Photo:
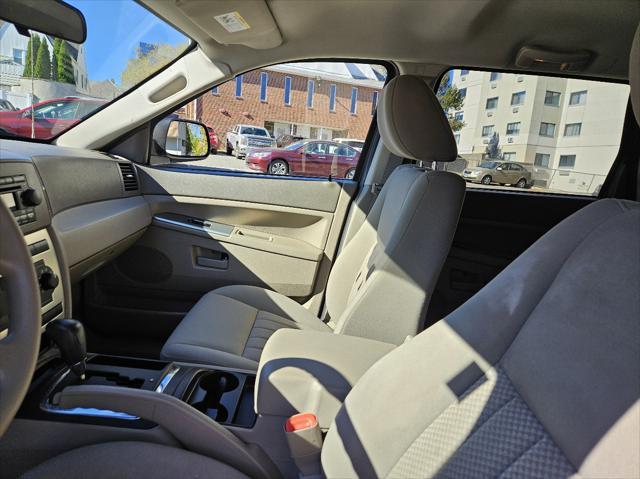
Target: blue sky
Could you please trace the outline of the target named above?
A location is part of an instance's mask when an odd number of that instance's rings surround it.
[[[136,3],[130,0],[66,0],[77,8],[85,15],[87,27],[87,38],[85,46],[88,74],[90,80],[98,81],[112,78],[120,84],[120,76],[130,58],[134,58],[139,42],[154,43],[167,43],[173,45],[189,42],[186,37]]]

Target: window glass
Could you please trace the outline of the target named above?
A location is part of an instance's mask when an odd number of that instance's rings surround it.
[[[580,123],[571,123],[565,125],[564,136],[579,136],[581,131],[581,128],[582,124]]]
[[[495,81],[499,79],[500,77],[500,73],[498,72],[491,72],[490,75],[490,81]]]
[[[511,105],[514,106],[525,104],[524,103],[526,92],[524,91],[520,91],[522,92],[513,93],[511,99]]]
[[[545,105],[554,106],[559,106],[561,93],[559,92],[550,91],[546,91],[545,96],[544,103]]]
[[[210,90],[170,115],[201,122],[210,128],[211,153],[207,158],[194,160],[167,157],[165,166],[175,168],[191,168],[195,167],[234,171],[245,174],[284,174],[295,176],[351,178],[357,166],[387,74],[383,66],[363,63],[327,62],[298,62],[271,66],[251,71],[216,87],[217,94],[212,94]],[[270,165],[276,159],[287,161],[286,173],[281,169],[270,171]]]
[[[498,189],[515,189],[519,178],[525,179],[527,191],[564,194],[597,195],[618,153],[629,95],[629,85],[616,83],[537,75],[501,73],[497,82],[495,76],[488,72],[470,70],[461,84],[461,73],[458,69],[445,76],[438,90],[438,95],[450,121],[458,146],[459,160],[445,166],[449,170],[459,173],[467,182],[468,187]],[[497,177],[493,162],[512,161],[519,169],[500,170],[514,173],[514,178]],[[455,103],[447,102],[450,97],[449,90],[466,89],[466,97]],[[455,114],[464,110],[464,122],[456,122]],[[526,105],[516,112],[510,105]],[[482,184],[486,175],[491,177]],[[516,172],[522,176],[515,178]]]
[[[539,135],[542,136],[549,137],[553,137],[555,133],[555,125],[556,124],[552,123],[541,122],[540,126]]]

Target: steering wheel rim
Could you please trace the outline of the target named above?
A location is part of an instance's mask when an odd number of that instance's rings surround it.
[[[13,216],[4,203],[0,200],[0,273],[8,302],[9,314],[8,335],[0,341],[0,437],[4,434],[15,415],[25,396],[35,368],[39,349],[41,324],[39,290],[31,257],[21,231]]]

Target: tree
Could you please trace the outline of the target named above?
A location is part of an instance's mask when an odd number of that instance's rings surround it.
[[[464,104],[464,98],[460,92],[455,86],[451,84],[451,74],[442,80],[438,89],[437,96],[440,103],[444,111],[448,118],[452,131],[456,132],[463,128],[466,124],[461,120],[459,120],[449,114],[450,111],[462,109]]]
[[[123,88],[127,89],[139,83],[150,76],[180,55],[186,48],[185,44],[174,45],[164,44],[156,44],[153,49],[148,47],[144,49],[139,48],[136,57],[129,60],[126,67],[121,75],[121,83]]]
[[[52,68],[52,79],[57,82],[59,77],[58,72],[58,61],[60,48],[63,41],[59,38],[55,38],[53,45]]]
[[[33,77],[32,64],[32,56],[35,63],[40,44],[40,39],[39,35],[31,34],[28,42],[25,62],[25,66],[23,72],[23,77]]]
[[[42,40],[39,46],[36,59],[34,66],[34,77],[44,79],[51,79],[51,59],[48,44],[46,40]]]
[[[57,81],[64,83],[75,84],[75,80],[71,58],[67,50],[65,41],[61,40],[59,44],[56,60],[57,64],[57,74],[58,76]]]
[[[494,132],[487,146],[486,151],[488,158],[493,159],[498,159],[500,156],[499,140],[499,136],[497,132]]]

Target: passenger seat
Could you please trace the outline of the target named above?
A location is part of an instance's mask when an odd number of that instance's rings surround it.
[[[389,178],[363,224],[337,258],[329,277],[326,294],[326,308],[336,325],[335,331],[298,303],[278,293],[254,286],[227,286],[205,294],[181,322],[163,347],[161,355],[164,359],[255,369],[267,339],[279,328],[292,328],[349,334],[397,344],[420,331],[430,298],[455,232],[465,192],[465,182],[457,175],[442,171],[431,171],[411,165],[405,165],[396,169]],[[383,90],[378,110],[378,127],[385,145],[392,153],[405,158],[427,162],[451,162],[457,158],[456,143],[445,115],[431,88],[419,77],[404,75],[392,80]]]

